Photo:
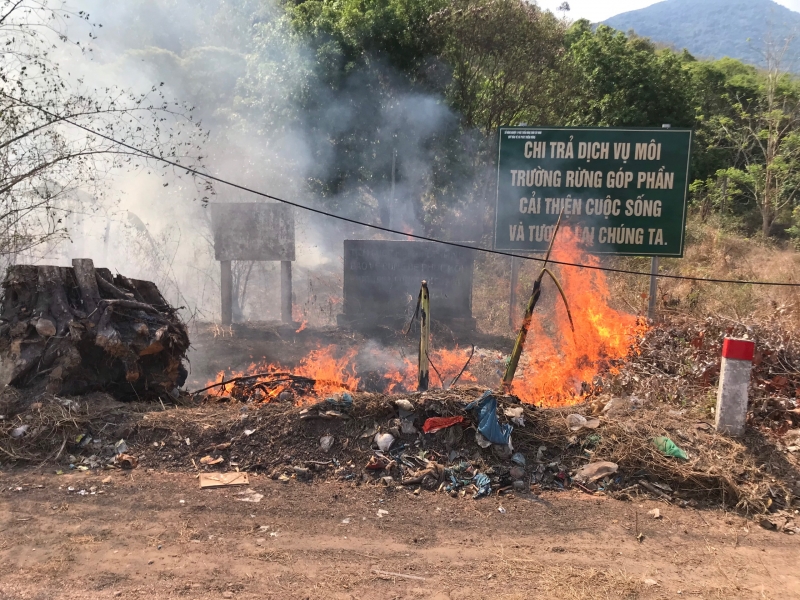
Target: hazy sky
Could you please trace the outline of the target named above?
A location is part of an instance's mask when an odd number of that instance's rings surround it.
[[[586,18],[593,22],[601,21],[623,12],[639,9],[657,3],[653,0],[568,0],[571,10],[568,15],[571,20],[576,20],[580,18]],[[538,5],[554,11],[562,4],[563,0],[537,0]],[[776,2],[800,13],[800,0],[775,0]]]

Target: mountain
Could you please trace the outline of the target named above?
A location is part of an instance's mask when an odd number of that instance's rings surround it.
[[[642,9],[623,13],[606,20],[604,24],[624,32],[632,30],[639,35],[680,50],[684,48],[698,58],[722,58],[727,56],[760,66],[765,66],[764,52],[768,45],[766,41],[772,38],[774,47],[782,48],[788,39],[792,39],[789,50],[785,54],[782,65],[783,70],[798,72],[800,68],[800,14],[769,0],[667,0]]]

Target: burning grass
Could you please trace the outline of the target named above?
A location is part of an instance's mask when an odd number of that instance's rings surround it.
[[[222,371],[199,392],[207,391],[216,398],[231,398],[241,402],[253,402],[262,403],[291,398],[298,404],[304,404],[345,391],[363,391],[367,388],[391,394],[414,390],[417,385],[417,363],[400,352],[389,354],[384,350],[378,351],[368,345],[363,348],[343,348],[334,344],[326,346],[318,346],[301,359],[298,365],[291,369],[279,363],[253,363],[241,371]],[[456,348],[435,350],[430,355],[435,375],[443,388],[449,387],[457,376],[460,382],[476,382],[475,377],[463,369],[473,354]]]
[[[559,301],[545,304],[542,311],[535,312],[518,374],[514,381],[513,392],[525,402],[545,406],[560,406],[578,403],[591,393],[594,381],[615,363],[636,354],[639,340],[647,330],[646,323],[634,315],[613,308],[606,274],[602,271],[569,267],[559,267],[561,282],[571,309],[574,326],[574,334],[565,308]],[[570,230],[565,230],[559,234],[553,249],[552,260],[599,266],[599,258],[584,254]],[[547,289],[543,292],[555,297],[555,289]]]

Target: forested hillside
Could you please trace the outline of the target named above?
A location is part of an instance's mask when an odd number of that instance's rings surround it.
[[[531,4],[517,0],[387,0],[366,5],[359,1],[307,0],[284,5],[283,30],[270,26],[271,34],[301,40],[313,50],[305,61],[295,120],[310,120],[336,151],[332,167],[310,178],[315,191],[345,209],[358,197],[374,199],[374,219],[394,225],[392,200],[381,193],[392,175],[392,148],[399,149],[399,179],[405,180],[414,215],[426,229],[448,228],[458,222],[457,216],[482,211],[484,227],[490,222],[496,127],[518,123],[611,126],[660,126],[665,123],[697,129],[693,161],[693,202],[703,218],[720,211],[734,228],[767,236],[800,236],[798,193],[800,185],[800,85],[794,77],[780,73],[776,61],[764,72],[735,60],[700,61],[688,53],[659,49],[647,39],[620,33],[601,25],[595,31],[585,20],[570,25]],[[333,99],[352,108],[355,117],[345,125],[321,117],[320,109]],[[421,140],[426,168],[404,161],[404,148]],[[242,81],[243,97],[256,98],[261,93],[251,77]],[[256,51],[250,55],[250,71],[262,69],[268,57]],[[319,147],[317,164],[326,164],[321,155],[330,151],[327,144]],[[416,98],[417,108],[409,108],[410,97]],[[724,2],[690,3],[721,6]]]
[[[770,0],[666,0],[642,9],[623,13],[606,20],[604,24],[624,32],[634,31],[639,35],[647,37],[680,50],[685,48],[697,56],[705,58],[718,58],[731,57],[762,67],[766,66],[767,40],[771,41],[782,49],[787,39],[796,38],[800,28],[800,14]],[[793,39],[787,52],[785,69],[800,72],[800,39]]]

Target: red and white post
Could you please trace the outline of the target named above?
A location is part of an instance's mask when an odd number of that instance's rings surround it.
[[[716,431],[733,436],[740,436],[744,434],[748,402],[748,391],[755,346],[753,342],[749,340],[725,338],[722,351],[722,360],[716,408]]]

